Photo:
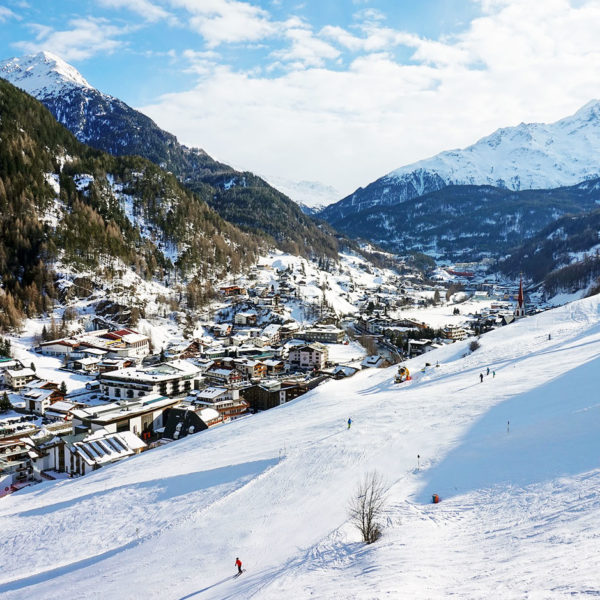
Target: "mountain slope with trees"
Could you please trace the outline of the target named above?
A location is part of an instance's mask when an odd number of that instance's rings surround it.
[[[450,186],[393,206],[375,206],[332,222],[339,231],[351,236],[362,236],[390,250],[402,253],[413,251],[429,252],[451,258],[477,259],[482,256],[503,254],[563,215],[581,213],[593,209],[600,200],[600,179],[570,187],[547,190],[526,190],[517,192],[490,186]]]
[[[302,211],[298,205],[257,176],[247,172],[240,172],[211,158],[205,151],[180,145],[175,136],[159,128],[150,118],[135,110],[120,100],[96,90],[71,66],[47,51],[37,54],[0,62],[0,75],[33,95],[48,107],[54,116],[82,142],[116,156],[137,155],[144,157],[172,173],[189,189],[203,194],[208,202],[222,217],[246,230],[269,235],[282,250],[308,255],[337,256],[338,245],[335,237],[328,227],[320,226]]]
[[[198,186],[196,193],[184,188],[173,175],[140,157],[115,157],[84,145],[62,126],[42,104],[5,81],[0,80],[0,267],[0,327],[15,327],[23,315],[32,315],[47,311],[58,294],[52,266],[58,263],[80,269],[110,269],[115,259],[132,268],[141,276],[150,279],[174,268],[183,275],[203,283],[230,270],[234,272],[254,262],[266,240],[244,232],[222,219],[205,201],[213,195],[213,187]]]

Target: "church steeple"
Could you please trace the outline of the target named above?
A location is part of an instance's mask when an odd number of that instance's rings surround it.
[[[521,273],[519,291],[517,301],[517,306],[514,313],[515,318],[521,318],[525,316],[524,301],[523,284],[522,275]]]

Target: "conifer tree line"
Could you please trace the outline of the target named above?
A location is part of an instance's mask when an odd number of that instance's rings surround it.
[[[205,202],[214,190],[206,184],[194,192],[185,189],[175,177],[141,157],[114,157],[81,144],[38,102],[5,81],[0,80],[0,253],[0,331],[18,328],[23,318],[49,312],[58,297],[52,265],[57,259],[81,269],[109,268],[117,258],[146,279],[160,278],[174,269],[194,283],[189,291],[194,303],[200,303],[212,295],[209,280],[229,272],[238,272],[254,263],[267,242],[265,237],[242,231],[222,218]],[[133,213],[147,225],[143,232],[130,221],[114,189],[119,189],[131,199]],[[160,248],[178,250],[178,262],[174,266]],[[60,185],[59,198],[49,182],[54,176]],[[88,186],[82,185],[81,175],[87,175]],[[59,213],[53,214],[56,204],[61,208]]]

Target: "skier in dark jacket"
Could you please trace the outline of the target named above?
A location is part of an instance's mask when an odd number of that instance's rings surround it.
[[[242,564],[241,560],[237,556],[235,563],[238,569],[238,575],[242,573]]]
[[[350,429],[352,422],[351,418],[348,418],[347,425],[348,425],[348,429]]]
[[[480,382],[484,382],[483,381],[484,376],[483,373],[480,373]]]

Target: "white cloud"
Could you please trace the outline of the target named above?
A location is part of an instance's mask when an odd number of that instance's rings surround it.
[[[272,56],[287,63],[293,68],[318,67],[323,66],[327,60],[339,58],[341,52],[326,42],[314,36],[310,29],[303,27],[290,27],[285,32],[285,38],[291,41],[291,47],[272,52]]]
[[[190,14],[189,23],[192,29],[201,34],[209,47],[213,48],[223,43],[257,41],[278,33],[277,24],[272,21],[268,12],[261,8],[248,3],[235,0],[170,0],[172,5],[177,8],[184,9]]]
[[[19,20],[20,18],[18,15],[8,8],[3,6],[0,6],[0,23],[5,22],[10,19],[14,19]]]
[[[163,127],[177,134],[185,144],[201,146],[218,158],[242,168],[277,174],[292,179],[321,180],[347,193],[397,167],[453,147],[468,145],[499,127],[513,125],[523,121],[552,121],[569,114],[600,93],[597,66],[600,62],[600,0],[578,1],[577,7],[564,0],[480,0],[484,11],[460,36],[430,40],[372,22],[363,24],[356,34],[337,27],[326,27],[317,34],[304,27],[291,28],[292,47],[278,57],[313,67],[288,71],[273,77],[230,69],[214,63],[202,72],[196,87],[184,93],[167,95],[143,109]],[[346,70],[325,69],[323,61],[337,58],[331,48],[356,53]],[[397,45],[412,48],[412,60],[402,65],[393,56]],[[314,43],[327,40],[327,47]]]
[[[123,8],[138,14],[143,17],[146,21],[153,22],[164,20],[172,21],[174,16],[160,6],[147,0],[97,0],[98,3],[103,6],[109,8]]]
[[[23,41],[12,44],[17,48],[27,53],[34,53],[44,50],[51,51],[67,61],[83,60],[100,53],[111,54],[125,44],[122,40],[113,39],[128,32],[132,28],[120,28],[109,24],[108,20],[97,18],[77,18],[69,21],[69,29],[58,31],[46,26],[38,24],[28,25],[35,35],[35,41]]]

